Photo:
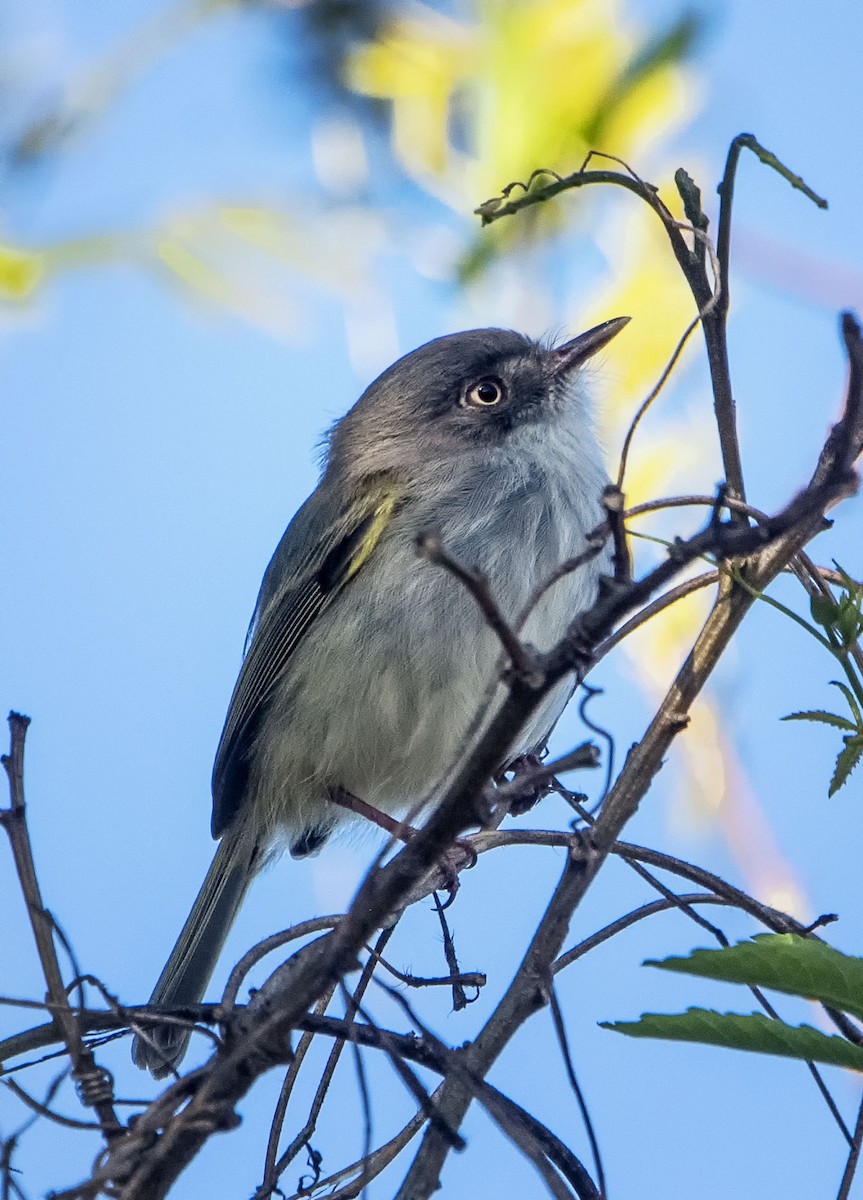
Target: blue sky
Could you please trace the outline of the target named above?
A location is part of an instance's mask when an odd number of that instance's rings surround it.
[[[351,352],[341,299],[300,285],[289,294],[298,321],[287,339],[182,296],[154,271],[126,262],[63,273],[30,306],[0,314],[2,401],[0,704],[32,715],[27,764],[31,828],[45,894],[85,966],[127,1002],[145,1000],[210,860],[208,775],[260,576],[285,523],[316,481],[316,441],[372,377]],[[828,213],[817,211],[751,158],[742,163],[736,208],[739,240],[730,341],[752,499],[763,508],[780,503],[804,478],[840,398],[845,374],[835,316],[842,305],[863,307],[863,247],[859,220],[862,10],[858,4],[730,0],[712,7],[710,32],[699,53],[700,111],[668,156],[698,174],[708,192],[733,134],[749,129],[831,200]],[[596,1021],[703,1002],[749,1011],[749,1002],[729,992],[643,970],[639,961],[704,943],[698,930],[670,914],[593,953],[560,986],[577,1065],[603,1146],[612,1197],[832,1195],[842,1170],[843,1146],[805,1071],[786,1062],[626,1040],[597,1029]],[[56,160],[4,180],[3,239],[27,244],[153,224],[204,199],[294,196],[311,170],[305,130],[316,101],[308,88],[276,86],[292,59],[289,42],[276,51],[270,19],[252,13],[215,20],[157,64]],[[831,665],[771,611],[751,617],[718,684],[747,774],[784,853],[796,866],[814,912],[838,911],[835,944],[858,954],[863,943],[859,871],[849,852],[859,844],[861,775],[831,802],[824,797],[835,744],[828,731],[779,725],[788,710],[830,702]],[[469,876],[452,917],[463,963],[490,972],[489,996],[459,1017],[441,999],[428,1010],[436,1030],[456,1043],[472,1034],[500,990],[562,864],[552,852],[539,850],[483,864]],[[33,97],[104,51],[155,8],[144,3],[9,0],[0,21],[0,61],[31,65]],[[259,881],[240,915],[214,984],[257,938],[313,913],[335,911],[347,902],[374,845],[358,839],[335,846],[313,863],[282,862]],[[490,297],[481,317],[445,283],[421,277],[392,254],[379,267],[372,292],[393,319],[392,345],[400,351],[455,327],[466,310],[484,324],[504,319]],[[584,1152],[584,1140],[544,1014],[525,1029],[492,1078]],[[247,1195],[255,1183],[278,1079],[273,1074],[244,1103],[242,1130],[212,1143],[175,1190],[177,1198]],[[450,1159],[443,1194],[465,1195],[480,1173],[491,1194],[542,1194],[535,1176],[477,1111],[466,1126],[473,1153]],[[730,875],[735,869],[719,839],[674,820],[674,765],[660,777],[630,834]],[[20,1157],[32,1195],[75,1182],[96,1150],[80,1135],[54,1129],[33,1134]],[[0,871],[2,993],[38,996],[40,982],[14,881],[6,865]],[[650,896],[621,866],[612,864],[579,912],[573,940]],[[648,709],[611,665],[600,712],[623,749],[640,734]],[[354,1075],[346,1062],[343,1089],[315,1139],[332,1170],[343,1161],[345,1128],[357,1130]],[[861,505],[846,506],[817,556],[863,574]],[[439,973],[439,933],[425,910],[400,934],[399,959],[418,973]],[[369,1061],[388,1098],[375,1106],[376,1129],[391,1130],[406,1105],[385,1066]],[[122,1044],[104,1052],[126,1096],[147,1093]],[[850,1119],[860,1086],[846,1075],[832,1076],[836,1097]],[[631,5],[646,22],[678,8],[659,2]],[[556,734],[561,749],[582,736],[572,713]],[[550,800],[542,819],[559,826],[566,814]],[[741,936],[749,927],[729,916],[722,927]],[[19,1016],[0,1010],[3,1028],[17,1028]],[[387,204],[411,203],[394,187]],[[14,1120],[3,1100],[2,1130]]]

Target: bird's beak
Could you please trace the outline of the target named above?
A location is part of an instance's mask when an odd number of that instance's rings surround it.
[[[630,317],[624,316],[612,319],[592,328],[552,351],[551,356],[555,366],[555,374],[565,374],[576,368],[608,344],[630,321]]]

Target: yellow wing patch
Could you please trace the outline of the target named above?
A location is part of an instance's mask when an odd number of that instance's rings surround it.
[[[350,559],[346,574],[346,580],[351,579],[362,567],[370,557],[389,523],[396,506],[397,498],[395,494],[389,494],[384,497],[375,509],[362,539]]]

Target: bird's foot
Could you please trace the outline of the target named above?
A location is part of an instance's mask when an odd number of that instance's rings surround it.
[[[509,804],[509,815],[518,816],[530,811],[549,790],[549,782],[546,778],[532,786],[526,784],[524,792],[513,799]],[[537,754],[525,754],[514,760],[508,769],[512,772],[512,782],[517,784],[521,778],[528,777],[542,766],[542,761]]]
[[[469,869],[475,866],[478,858],[477,853],[472,844],[464,839],[457,839],[443,854],[436,865],[436,869],[440,872],[442,879],[442,889],[447,891],[448,895],[441,909],[446,909],[450,907],[454,900],[460,885],[459,874],[462,870]]]

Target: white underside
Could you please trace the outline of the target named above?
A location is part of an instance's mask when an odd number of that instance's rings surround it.
[[[506,694],[499,678],[504,662],[498,641],[465,588],[444,569],[418,558],[414,540],[419,532],[439,532],[448,551],[466,565],[483,570],[501,610],[513,623],[557,565],[585,549],[585,535],[601,521],[600,495],[605,482],[592,436],[561,424],[555,432],[556,450],[550,468],[539,475],[535,457],[539,432],[532,425],[512,433],[505,453],[485,457],[463,484],[452,506],[430,498],[428,506],[413,504],[396,517],[367,565],[314,625],[293,656],[289,676],[270,706],[254,749],[250,787],[255,828],[265,827],[273,838],[298,836],[304,829],[346,816],[327,799],[327,787],[335,784],[388,813],[415,811],[433,796],[480,725],[485,722]],[[577,613],[592,603],[606,557],[602,555],[554,585],[532,612],[522,634],[542,651],[557,643]],[[538,746],[559,718],[572,689],[572,679],[565,679],[551,692],[513,746],[501,746],[501,766]]]

